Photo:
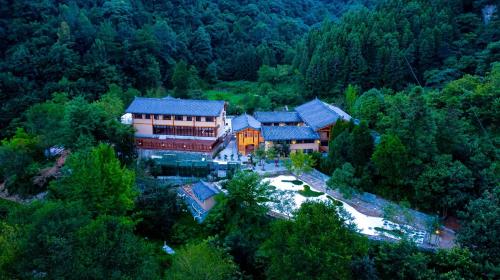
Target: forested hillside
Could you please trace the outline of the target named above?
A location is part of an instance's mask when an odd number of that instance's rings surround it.
[[[321,29],[312,31],[300,44],[293,62],[304,78],[305,90],[309,96],[330,97],[344,90],[348,83],[360,86],[363,89],[386,87],[396,90],[404,89],[410,83],[423,86],[440,87],[446,82],[460,77],[465,73],[482,75],[489,71],[491,62],[499,60],[500,25],[498,16],[484,19],[482,11],[488,1],[398,1],[384,1],[374,10],[363,9],[351,12],[344,16],[341,21],[324,24]]]
[[[366,4],[371,1],[316,1],[310,0],[288,1],[209,1],[205,0],[187,1],[155,1],[127,0],[95,1],[91,0],[61,1],[1,1],[0,12],[0,55],[1,59],[0,66],[0,128],[4,128],[30,105],[50,98],[53,92],[66,92],[73,96],[81,95],[93,101],[108,89],[109,84],[114,83],[126,88],[132,87],[144,93],[162,88],[173,88],[171,81],[176,62],[186,61],[190,72],[208,82],[219,80],[256,80],[258,67],[264,64],[273,65],[290,63],[294,56],[294,46],[296,39],[302,37],[311,27],[325,20],[334,20],[346,10],[358,4]]]
[[[242,279],[429,279],[500,279],[500,2],[492,0],[259,0],[255,1],[239,0],[0,0],[0,196],[16,201],[0,200],[0,279]],[[422,250],[400,230],[393,231],[404,240],[397,242],[373,241],[355,231],[354,224],[337,203],[306,202],[294,214],[294,219],[271,219],[269,203],[279,202],[288,208],[286,198],[255,172],[237,172],[233,178],[219,182],[225,190],[202,224],[196,222],[176,192],[179,183],[170,185],[154,177],[154,164],[136,159],[133,128],[119,119],[134,96],[166,97],[227,100],[227,115],[287,109],[317,97],[341,107],[357,121],[336,123],[330,132],[329,153],[299,154],[304,167],[315,168],[331,177],[326,186],[348,198],[367,192],[391,201],[407,225],[412,226],[410,207],[435,218],[427,224],[429,235],[437,237],[444,223],[450,223],[456,231],[455,248]],[[160,249],[165,242],[177,251],[172,257]],[[258,149],[271,163],[277,155]],[[385,218],[396,211],[389,207],[382,210]],[[65,150],[61,155],[50,155],[60,148]]]

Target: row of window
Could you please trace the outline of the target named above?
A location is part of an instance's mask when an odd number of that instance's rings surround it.
[[[299,123],[297,122],[262,122],[262,125],[267,126],[299,126]]]
[[[137,140],[137,145],[144,148],[163,149],[181,150],[186,151],[211,151],[213,147],[211,147],[213,146],[208,144],[188,143],[178,143],[167,141],[148,141],[140,139],[141,140]]]
[[[312,149],[302,149],[302,152],[305,154],[310,154],[314,152],[314,150]]]
[[[313,143],[316,141],[314,140],[296,140],[297,145],[298,144],[307,143]]]
[[[157,125],[153,125],[153,134],[164,135],[173,135],[188,136],[211,137],[216,137],[216,129],[209,127],[203,127],[181,126],[177,126]]]
[[[244,132],[243,135],[245,138],[252,137],[258,137],[259,135],[259,133],[257,132]]]
[[[294,140],[296,141],[290,140],[282,140],[278,141],[274,141],[275,143],[280,144],[308,144],[315,143],[315,140]]]
[[[172,118],[177,121],[191,121],[194,119],[199,122],[203,121],[208,122],[212,122],[214,121],[214,117],[204,117],[198,116],[194,117],[192,116],[184,116],[174,115],[176,116],[168,115],[148,114],[133,114],[133,118],[136,119],[151,119],[152,117],[156,120],[172,120]]]

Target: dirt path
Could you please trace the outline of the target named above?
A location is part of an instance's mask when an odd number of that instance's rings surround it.
[[[46,193],[46,192],[41,193],[36,196],[28,198],[23,198],[20,196],[16,194],[9,194],[8,190],[5,187],[5,182],[0,183],[0,198],[3,199],[18,203],[22,203],[23,204],[28,203],[34,200],[35,199],[40,199],[39,196],[44,197]]]
[[[59,173],[60,169],[61,169],[70,153],[67,149],[61,153],[61,154],[57,159],[53,166],[40,170],[39,175],[35,176],[33,179],[33,184],[38,185],[36,186],[42,187],[47,183],[49,179],[57,177]]]
[[[39,174],[33,178],[33,184],[40,187],[40,188],[44,187],[51,178],[56,178],[70,153],[69,151],[63,151],[56,161],[53,166],[40,170]],[[22,197],[16,194],[9,194],[8,190],[5,187],[5,181],[0,184],[0,198],[18,203],[29,203],[33,201],[42,199],[46,196],[47,192],[42,192],[34,196],[28,197]]]

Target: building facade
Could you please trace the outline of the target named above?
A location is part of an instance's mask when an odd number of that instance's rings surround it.
[[[202,181],[201,181],[191,185],[185,185],[179,189],[179,195],[183,198],[187,205],[190,211],[193,216],[197,221],[202,222],[206,217],[208,213],[213,207],[216,204],[215,197],[220,191],[214,184]]]
[[[260,131],[261,127],[261,123],[252,116],[245,114],[240,116],[239,116],[232,119],[232,130],[235,135],[236,143],[238,151],[241,154],[246,155],[251,153],[264,142]]]
[[[132,124],[135,130],[135,140],[137,148],[200,152],[211,153],[221,142],[223,137],[227,132],[225,128],[226,105],[225,101],[196,100],[185,100],[168,97],[164,98],[150,98],[136,97],[125,112],[132,114]]]
[[[299,106],[295,110],[306,124],[319,134],[319,151],[324,152],[328,152],[328,143],[331,129],[335,125],[337,121],[351,121],[351,116],[338,107],[329,104],[317,99],[315,99]]]
[[[282,150],[276,146],[281,146],[286,145],[290,153],[301,151],[305,153],[310,153],[319,151],[319,134],[307,126],[263,126],[261,130],[265,145],[265,149],[267,150],[272,147]]]
[[[324,152],[328,152],[328,143],[331,129],[335,125],[337,121],[350,121],[352,117],[337,107],[316,99],[296,107],[294,111],[272,112],[257,112],[252,116],[245,114],[237,117],[233,119],[232,123],[239,153],[247,155],[260,145],[267,149],[280,145],[287,146],[290,152],[301,151],[305,153],[310,153],[315,151]]]

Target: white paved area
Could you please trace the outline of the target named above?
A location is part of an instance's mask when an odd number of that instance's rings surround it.
[[[398,237],[386,232],[377,231],[375,228],[379,228],[389,230],[408,230],[407,225],[405,228],[393,222],[387,221],[380,217],[368,216],[358,211],[353,207],[344,202],[330,196],[331,198],[341,202],[343,207],[348,214],[352,217],[352,221],[357,227],[359,232],[367,235],[376,236],[384,235],[396,239],[400,239]],[[296,176],[286,176],[282,175],[275,177],[263,179],[268,182],[273,186],[277,188],[277,190],[286,192],[292,195],[292,208],[296,209],[300,208],[300,205],[306,201],[330,201],[326,194],[316,197],[305,197],[296,191],[302,190],[305,183],[299,186],[287,181],[297,180]],[[418,243],[422,243],[423,241],[424,232],[416,231],[413,229],[409,237],[414,239]],[[317,191],[321,192],[321,191],[314,189],[311,185],[311,190]],[[272,210],[280,212],[277,208]],[[270,205],[273,209],[273,204]]]
[[[277,165],[274,160],[268,160],[267,162],[263,161],[263,166],[259,163],[256,162],[256,159],[253,159],[255,166],[251,167],[248,163],[250,157],[242,155],[238,158],[238,152],[236,142],[233,138],[228,144],[219,154],[213,161],[222,164],[226,164],[229,162],[236,162],[241,163],[243,168],[247,168],[252,169],[256,172],[260,174],[281,172],[286,171],[286,169],[282,161],[279,161]]]
[[[235,139],[232,139],[228,144],[218,155],[214,160],[214,161],[219,162],[225,162],[229,161],[238,162],[245,162],[249,159],[247,157],[242,155],[238,158],[238,152]]]

